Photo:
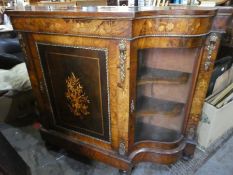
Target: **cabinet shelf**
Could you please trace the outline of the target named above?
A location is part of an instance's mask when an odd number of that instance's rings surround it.
[[[136,113],[136,116],[147,117],[152,117],[153,115],[153,118],[156,114],[157,117],[177,117],[178,113],[180,113],[180,109],[176,108],[173,109],[175,110],[168,112],[164,112],[162,113],[158,111],[141,111]]]
[[[182,103],[186,103],[190,88],[191,82],[191,76],[190,76],[188,81],[184,84],[170,83],[166,82],[160,83],[156,83],[153,81],[147,81],[140,82],[139,80],[139,86],[137,86],[137,95],[138,97],[142,97],[144,96],[159,99],[164,100],[177,102]]]
[[[139,120],[137,120],[137,122],[135,130],[135,140],[136,142],[144,140],[154,140],[163,142],[172,142],[176,140],[180,137],[180,132],[176,130],[166,128],[157,126],[146,123]]]
[[[168,116],[172,117],[181,115],[182,112],[185,104],[177,102],[175,102],[164,100],[152,98],[144,97],[140,97],[137,101],[136,115],[139,116],[155,116],[153,115],[162,116]]]
[[[152,84],[152,83],[169,84],[182,84],[187,83],[188,80],[191,74],[189,73],[182,72],[178,71],[172,71],[159,69],[145,68],[141,68],[141,70],[139,70],[140,74],[139,73],[138,78],[137,85]]]

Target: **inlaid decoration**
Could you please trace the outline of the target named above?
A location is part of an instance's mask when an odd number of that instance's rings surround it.
[[[76,76],[75,76],[73,72],[72,72],[70,76],[67,77],[66,82],[66,88],[67,90],[65,94],[66,98],[67,98],[70,111],[77,117],[82,118],[90,114],[90,113],[88,110],[88,105],[90,102],[84,91],[84,89],[80,82],[80,79]]]

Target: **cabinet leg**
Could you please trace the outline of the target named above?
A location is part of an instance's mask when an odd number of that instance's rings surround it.
[[[195,150],[197,144],[196,141],[192,140],[187,140],[186,142],[186,146],[183,152],[183,158],[184,160],[188,160],[192,159],[194,154]]]
[[[119,174],[122,175],[131,175],[131,169],[129,170],[119,170]]]

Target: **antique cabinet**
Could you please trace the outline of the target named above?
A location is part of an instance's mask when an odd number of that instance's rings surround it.
[[[217,8],[173,7],[156,8],[146,7],[142,8],[132,7],[104,7],[62,8],[36,7],[32,6],[25,9],[17,9],[7,12],[11,19],[14,29],[19,32],[21,43],[27,58],[27,65],[33,89],[39,105],[42,127],[40,131],[43,138],[46,142],[62,147],[75,153],[82,154],[90,158],[99,160],[125,171],[130,171],[133,166],[139,162],[148,161],[166,164],[173,163],[182,157],[191,157],[195,148],[195,131],[200,115],[215,57],[218,49],[221,25],[215,24],[215,33],[211,32],[213,22],[216,18]]]

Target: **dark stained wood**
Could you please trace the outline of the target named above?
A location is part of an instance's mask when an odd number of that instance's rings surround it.
[[[109,124],[110,120],[108,104],[107,71],[107,50],[94,50],[90,48],[88,50],[83,48],[76,48],[64,46],[43,44],[44,43],[38,43],[37,45],[40,56],[41,64],[44,73],[44,77],[46,80],[48,91],[54,93],[50,93],[50,99],[53,110],[53,116],[57,126],[82,133],[105,141],[110,142],[110,128]],[[68,87],[68,79],[70,83],[74,83],[75,79],[79,79],[80,85],[85,91],[85,95],[89,103],[84,104],[87,108],[82,111],[78,111],[72,106],[73,98],[73,89]],[[84,73],[87,69],[93,72],[90,74]],[[68,95],[70,99],[66,99]],[[91,126],[87,124],[91,122]],[[74,105],[79,105],[78,102]],[[80,115],[84,113],[84,116]],[[63,116],[67,116],[64,119]]]
[[[26,9],[19,9],[7,12],[11,19],[14,29],[21,33],[22,45],[27,56],[27,64],[33,89],[38,102],[41,114],[41,122],[43,126],[41,133],[45,141],[83,155],[93,159],[99,160],[125,171],[130,171],[133,166],[140,162],[145,161],[167,164],[175,163],[183,154],[188,158],[193,154],[195,147],[195,132],[200,116],[214,61],[217,53],[221,35],[217,33],[218,39],[214,50],[211,56],[211,65],[207,71],[204,67],[206,61],[211,30],[215,32],[223,32],[229,19],[230,9],[225,11],[221,8],[218,13],[216,8],[175,7],[157,8],[146,7],[142,8],[132,7],[99,7],[56,9],[45,7],[33,7]],[[83,113],[80,119],[74,119],[75,115],[68,112],[67,101],[64,95],[66,91],[66,78],[72,71],[76,76],[81,75],[80,81],[86,96],[91,97],[89,106],[92,120],[86,119]],[[147,133],[148,137],[139,139],[136,134],[139,133],[137,123],[141,123],[154,129],[155,133]],[[164,103],[160,110],[149,105],[146,107],[140,104],[140,92],[143,99],[154,101],[159,100],[158,106]],[[148,136],[168,131],[176,136],[167,141],[165,137],[158,141]],[[106,131],[110,128],[110,133],[102,138],[88,132],[92,131]],[[97,65],[95,61],[84,64],[90,58],[100,60]],[[109,121],[102,118],[101,111],[102,109],[104,116],[110,115]],[[43,43],[48,46],[41,49],[38,43]],[[106,55],[101,54],[101,50],[107,51]],[[127,57],[120,61],[120,55]],[[96,79],[100,79],[101,84],[96,83]],[[96,99],[101,99],[99,103],[95,103]],[[59,57],[53,54],[59,52]],[[170,104],[170,111],[166,111]],[[87,133],[82,130],[89,129]]]
[[[218,7],[218,9],[219,9],[217,14],[214,20],[213,26],[212,27],[212,31],[216,31],[224,33],[226,32],[227,28],[231,22],[232,21],[233,13],[233,9],[232,7],[228,7],[224,6],[226,7],[222,6],[224,7]]]

